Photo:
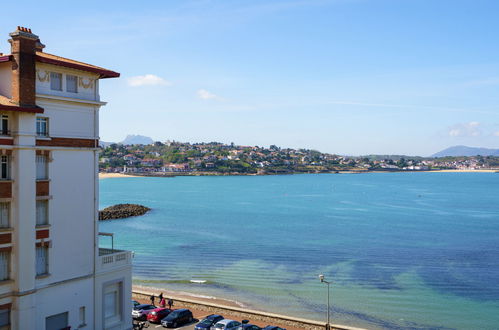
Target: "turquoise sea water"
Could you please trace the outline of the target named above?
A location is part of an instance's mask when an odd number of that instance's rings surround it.
[[[301,317],[324,320],[326,309],[326,286],[319,282],[318,275],[322,273],[331,281],[332,321],[336,323],[377,328],[426,328],[499,329],[499,173],[371,173],[367,174],[337,174],[270,176],[147,178],[116,178],[100,180],[100,207],[126,202],[144,204],[154,209],[145,216],[102,223],[99,230],[115,233],[115,247],[135,251],[134,266],[134,283],[236,300],[249,307]],[[206,280],[205,284],[190,283],[194,280]]]

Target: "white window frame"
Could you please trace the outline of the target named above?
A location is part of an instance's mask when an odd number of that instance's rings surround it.
[[[49,118],[47,117],[37,117],[36,120],[36,135],[39,137],[48,137],[49,127]]]
[[[123,296],[123,281],[116,281],[111,283],[105,284],[103,288],[102,301],[102,310],[104,318],[104,325],[106,328],[117,324],[121,322],[123,318],[123,308],[122,304]],[[107,306],[108,302],[108,297],[113,297],[115,306]],[[113,310],[108,310],[107,307],[109,307]]]
[[[10,202],[0,202],[0,228],[10,228]]]
[[[46,155],[36,155],[36,179],[39,180],[47,180],[48,178],[48,169],[49,157]]]
[[[10,169],[11,165],[10,156],[6,155],[1,155],[0,158],[0,180],[10,180]]]
[[[36,247],[35,260],[36,276],[41,276],[48,275],[49,273],[49,248],[46,246],[38,246],[40,247]]]
[[[66,91],[70,93],[78,93],[78,77],[74,75],[66,75]],[[74,90],[71,90],[70,87],[71,86],[70,81],[74,81]]]
[[[81,306],[79,309],[79,320],[80,324],[79,327],[83,327],[86,326],[86,308],[85,306]]]
[[[47,198],[42,200],[37,200],[36,203],[36,225],[39,226],[48,225],[49,223],[48,219],[49,219],[48,213],[49,205]]]
[[[6,251],[4,252],[0,252],[0,281],[10,280],[10,273],[11,267],[10,262],[11,264],[11,253],[10,251]]]
[[[63,77],[62,73],[52,72],[50,72],[50,89],[53,90],[58,91],[62,91],[62,87]],[[60,82],[59,86],[56,86],[57,79]]]
[[[0,115],[0,135],[10,135],[9,126],[9,116],[7,115]]]

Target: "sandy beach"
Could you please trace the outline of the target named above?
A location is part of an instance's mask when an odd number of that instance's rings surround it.
[[[99,179],[114,178],[121,178],[140,177],[138,176],[125,174],[119,173],[99,173]]]

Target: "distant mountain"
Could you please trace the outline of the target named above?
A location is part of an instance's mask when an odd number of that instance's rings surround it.
[[[482,148],[462,146],[453,146],[432,155],[432,157],[445,157],[468,156],[475,156],[479,155],[484,156],[499,156],[499,149],[494,149]]]
[[[105,148],[111,145],[111,144],[115,144],[115,142],[106,142],[101,140],[100,139],[99,144],[102,148]]]
[[[144,136],[138,135],[127,135],[127,137],[121,142],[120,143],[124,145],[137,145],[135,144],[144,145],[148,145],[153,143],[154,142],[152,138]]]

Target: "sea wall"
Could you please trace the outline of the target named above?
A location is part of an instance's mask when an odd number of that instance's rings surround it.
[[[222,305],[191,299],[169,295],[175,302],[175,307],[190,308],[205,311],[209,314],[219,314],[236,319],[248,319],[256,321],[261,321],[268,324],[273,324],[277,323],[283,325],[291,327],[314,330],[325,330],[326,323],[313,320],[292,317],[284,315],[276,314],[236,307]],[[135,287],[132,291],[132,299],[148,301],[150,296],[158,293],[152,291],[140,290]],[[362,330],[364,329],[334,324],[330,324],[331,329],[346,330]]]

